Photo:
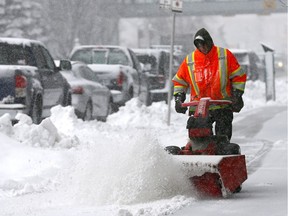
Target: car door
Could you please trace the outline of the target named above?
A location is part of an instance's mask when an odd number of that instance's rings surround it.
[[[40,76],[43,89],[43,117],[50,115],[50,108],[55,105],[60,104],[63,97],[64,89],[63,91],[64,85],[64,83],[62,75],[57,71],[53,60],[48,51],[43,47],[39,45],[36,45],[32,47],[33,52],[36,57],[36,62]]]

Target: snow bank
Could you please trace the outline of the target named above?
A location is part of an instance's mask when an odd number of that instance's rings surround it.
[[[117,126],[123,128],[131,127],[142,128],[153,127],[157,128],[161,128],[165,127],[167,114],[167,105],[164,101],[156,103],[152,103],[152,105],[148,107],[140,104],[136,98],[134,98],[127,102],[124,107],[120,107],[119,112],[115,113],[108,117],[108,122],[110,125]]]
[[[76,136],[66,136],[62,133],[59,133],[58,130],[52,122],[50,118],[45,119],[38,125],[32,124],[32,121],[30,117],[24,114],[19,113],[15,118],[20,121],[12,127],[11,121],[11,117],[8,113],[0,117],[0,132],[1,132],[9,136],[26,145],[38,147],[56,147],[69,148],[77,146],[80,143]],[[61,113],[65,116],[66,111],[64,107]]]
[[[266,101],[266,87],[264,82],[260,81],[247,81],[246,85],[246,89],[244,94],[243,97],[244,102],[244,106],[242,111],[250,110],[258,107],[270,105],[278,105],[282,106],[283,105],[287,105],[287,101],[288,97],[287,92],[287,80],[283,79],[279,80],[275,80],[276,97],[276,101]]]
[[[11,121],[11,117],[8,113],[0,117],[0,146],[1,150],[0,159],[0,197],[4,196],[8,196],[8,197],[54,190],[58,184],[58,172],[70,162],[68,150],[79,145],[79,139],[74,135],[67,136],[59,131],[48,117],[38,125],[32,124],[32,121],[30,117],[24,114],[19,114],[15,117],[20,121],[12,127]],[[67,113],[67,112],[63,107],[62,114]]]
[[[57,175],[59,168],[69,160],[65,155],[61,155],[56,152],[49,152],[42,148],[37,148],[30,146],[26,146],[12,138],[0,132],[0,137],[1,141],[0,146],[1,150],[0,157],[0,197],[6,196],[10,197],[39,192],[55,190],[57,184],[58,184],[57,180],[53,176]]]

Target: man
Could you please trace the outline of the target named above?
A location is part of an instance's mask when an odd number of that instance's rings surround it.
[[[181,107],[181,104],[185,101],[187,89],[190,87],[190,101],[199,100],[205,97],[209,97],[214,100],[232,100],[232,105],[220,106],[215,105],[209,107],[209,117],[208,122],[212,125],[215,121],[215,129],[216,135],[226,135],[230,141],[232,134],[232,128],[233,112],[240,112],[240,111],[244,105],[242,98],[244,92],[246,80],[246,74],[242,69],[233,54],[227,49],[215,46],[210,35],[206,29],[202,28],[195,34],[194,43],[197,49],[186,57],[183,61],[173,79],[174,86],[175,108],[178,113],[186,113],[188,107]],[[195,107],[190,107],[190,113],[195,112]],[[190,128],[188,124],[186,128]]]

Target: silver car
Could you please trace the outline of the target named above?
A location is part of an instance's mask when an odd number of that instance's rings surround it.
[[[60,72],[67,80],[71,87],[72,91],[72,105],[75,109],[75,114],[80,118],[84,120],[89,120],[96,119],[102,121],[106,121],[109,114],[112,112],[113,106],[112,96],[109,89],[105,86],[99,83],[96,75],[85,63],[79,62],[72,62],[72,70],[64,70]]]
[[[123,46],[101,45],[85,45],[83,46],[78,46],[73,49],[70,56],[71,61],[80,61],[86,63],[93,71],[98,77],[101,83],[108,87],[111,91],[113,96],[114,103],[121,107],[123,105],[133,97],[138,97],[140,93],[142,83],[140,79],[141,73],[141,67],[139,62],[133,51],[127,47]]]

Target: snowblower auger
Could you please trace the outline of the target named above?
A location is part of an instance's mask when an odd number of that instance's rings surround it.
[[[225,100],[212,100],[209,98],[203,98],[199,101],[194,101],[182,104],[183,107],[196,106],[195,114],[189,117],[187,125],[189,140],[185,147],[181,148],[177,146],[168,146],[164,149],[174,156],[180,162],[188,177],[192,182],[200,196],[217,197],[226,197],[236,192],[240,192],[242,184],[247,178],[247,173],[245,155],[241,155],[239,144],[230,143],[226,136],[221,136],[213,135],[212,126],[206,121],[209,114],[209,107],[212,105],[220,106],[224,105],[231,104],[231,101]]]

